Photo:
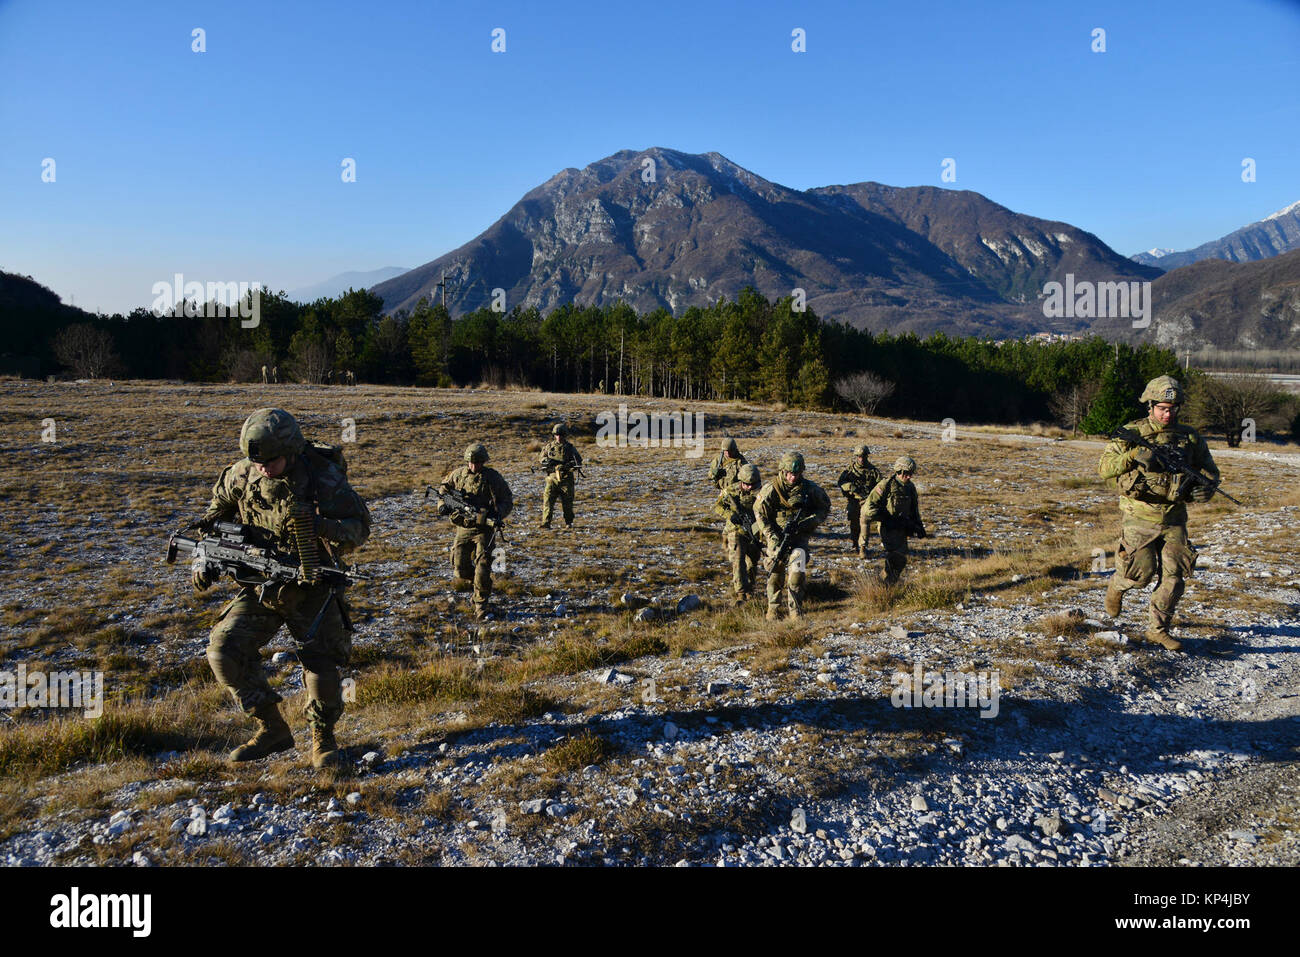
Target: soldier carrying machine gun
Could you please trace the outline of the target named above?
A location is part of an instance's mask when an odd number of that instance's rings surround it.
[[[497,537],[503,542],[509,543],[504,533],[505,522],[497,513],[495,509],[480,509],[473,505],[462,493],[450,488],[437,488],[427,484],[424,497],[427,501],[432,495],[439,499],[439,504],[436,511],[439,516],[447,516],[457,512],[474,522],[482,521],[491,526],[493,532],[487,541],[486,547],[489,553]]]

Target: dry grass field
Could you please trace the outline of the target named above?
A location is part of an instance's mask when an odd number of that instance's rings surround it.
[[[223,752],[246,737],[250,726],[213,682],[204,657],[207,631],[232,590],[228,582],[196,596],[185,569],[162,564],[168,534],[202,513],[219,470],[238,458],[239,425],[252,410],[272,404],[295,413],[309,438],[343,443],[353,483],[375,518],[372,538],[354,558],[370,579],[353,588],[355,697],[338,731],[352,752],[428,754],[421,764],[367,777],[359,808],[405,835],[389,856],[400,863],[451,860],[428,828],[469,818],[478,793],[507,805],[540,793],[579,795],[585,767],[628,774],[632,758],[598,729],[640,699],[644,678],[653,677],[676,711],[713,707],[691,670],[696,659],[731,658],[771,702],[825,698],[827,684],[809,684],[803,663],[831,655],[827,635],[862,635],[852,668],[888,693],[887,677],[908,655],[868,638],[897,625],[926,634],[970,604],[1014,610],[1024,631],[997,629],[926,649],[938,668],[999,668],[1004,689],[1075,699],[1116,650],[1068,613],[1074,607],[1097,616],[1119,522],[1114,493],[1095,475],[1100,443],[962,425],[946,437],[938,424],[783,411],[757,406],[521,392],[306,386],[204,386],[134,382],[44,383],[0,380],[0,516],[5,554],[0,569],[0,668],[101,671],[107,701],[99,719],[35,708],[0,712],[0,840],[50,821],[90,821],[124,806],[141,813],[200,795],[220,803],[261,792],[282,804],[344,797],[357,789],[351,775],[315,775],[301,751],[242,766],[225,765]],[[761,601],[731,609],[728,573],[705,471],[723,436],[733,436],[767,479],[785,449],[804,452],[809,478],[827,488],[835,508],[813,547],[806,622],[767,624]],[[455,465],[469,441],[483,441],[516,496],[490,623],[470,619],[468,595],[450,587],[449,528],[422,500],[423,487]],[[917,458],[920,504],[931,538],[914,543],[908,576],[888,590],[871,580],[880,555],[865,564],[850,555],[843,502],[834,482],[854,445],[865,442],[883,468],[904,452]],[[1272,563],[1291,560],[1299,457],[1294,447],[1227,452],[1212,442],[1228,486],[1253,515],[1249,549]],[[823,794],[874,773],[904,774],[943,737],[912,725],[872,738],[871,761],[820,762],[811,736],[781,754],[791,788]],[[566,422],[586,460],[573,530],[538,530],[542,477],[529,468],[554,422]],[[595,417],[622,401],[633,411],[703,413],[707,432],[702,448],[600,448]],[[157,820],[115,843],[85,843],[59,859],[128,862],[135,849],[163,862],[249,862],[257,853],[236,842],[194,845]],[[1294,617],[1291,601],[1198,580],[1184,601],[1183,634],[1215,641],[1226,633],[1218,608]],[[650,829],[639,804],[603,821],[625,834],[629,860],[660,860],[649,850],[657,840],[680,851],[710,828],[755,828],[731,819]],[[493,754],[471,779],[453,779],[463,766],[438,750],[477,729],[493,729]],[[265,651],[297,734],[302,690],[293,664],[271,664],[271,653],[292,650],[283,632]],[[699,595],[703,608],[643,624],[619,600],[630,591],[672,612],[683,595]],[[1220,499],[1193,509],[1191,535],[1232,526],[1237,507]],[[556,715],[589,730],[551,738],[540,751],[528,730]],[[314,862],[340,839],[323,828],[293,860]],[[509,815],[522,834],[562,827],[558,819]],[[635,679],[631,688],[578,677],[613,666]],[[491,855],[470,839],[454,859],[473,863]],[[1177,667],[1154,657],[1133,664],[1136,674]],[[744,768],[729,771],[733,791],[754,783]]]

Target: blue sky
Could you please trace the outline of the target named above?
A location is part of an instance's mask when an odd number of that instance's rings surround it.
[[[712,3],[708,2],[582,3],[80,2],[0,0],[0,269],[30,275],[81,307],[112,312],[150,304],[152,285],[179,272],[198,281],[260,280],[290,290],[350,269],[421,265],[475,237],[529,190],[565,167],[586,165],[621,149],[715,150],[766,178],[796,188],[872,180],[898,186],[933,185],[975,190],[1014,210],[1087,228],[1124,255],[1155,246],[1189,249],[1300,200],[1300,3],[1281,0],[1142,2]],[[343,158],[356,160],[356,183],[341,182]],[[941,183],[941,163],[956,160],[956,183]],[[791,51],[793,29],[806,30],[806,53]],[[1256,182],[1242,182],[1242,160],[1256,160]],[[505,29],[505,53],[491,51],[494,28]],[[194,28],[205,30],[206,53],[192,52]],[[1095,28],[1105,29],[1105,53],[1091,51]],[[44,159],[54,159],[55,182],[42,182]]]

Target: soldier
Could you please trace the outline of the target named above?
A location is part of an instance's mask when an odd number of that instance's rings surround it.
[[[268,368],[264,363],[261,367],[261,374],[263,385],[268,384],[269,380]]]
[[[474,519],[461,512],[451,512],[451,521],[457,527],[451,551],[453,565],[457,578],[473,581],[473,602],[475,618],[481,620],[487,617],[489,599],[492,592],[491,570],[493,545],[496,533],[491,519],[504,520],[513,508],[512,492],[502,476],[494,469],[487,467],[488,451],[482,443],[472,443],[466,449],[464,455],[465,464],[447,474],[440,483],[439,492],[454,491],[462,495],[480,511]],[[450,510],[444,505],[439,508],[439,514],[448,514]]]
[[[911,479],[916,470],[916,462],[912,457],[903,455],[894,462],[892,476],[875,485],[868,498],[861,517],[864,522],[879,521],[885,566],[879,576],[881,581],[888,585],[896,584],[907,564],[908,535],[924,539],[927,534],[919,514],[918,497]]]
[[[767,547],[764,565],[768,573],[767,588],[767,620],[779,619],[781,594],[784,583],[790,619],[802,619],[802,605],[808,557],[808,537],[816,527],[828,517],[831,505],[828,496],[817,484],[803,478],[805,463],[800,452],[787,452],[780,461],[777,477],[763,486],[754,503],[755,519]],[[790,547],[777,560],[783,541]]]
[[[869,461],[869,448],[865,445],[858,445],[853,451],[853,458],[848,467],[839,475],[838,486],[846,498],[848,523],[850,530],[851,548],[860,558],[866,558],[866,551],[870,533],[871,522],[862,518],[868,496],[881,479],[879,469]]]
[[[1109,583],[1105,599],[1106,612],[1116,619],[1120,614],[1124,592],[1145,586],[1158,577],[1159,583],[1150,600],[1146,639],[1174,652],[1182,647],[1169,631],[1175,608],[1184,588],[1184,580],[1195,569],[1195,550],[1188,541],[1186,501],[1208,502],[1215,489],[1191,482],[1180,474],[1166,472],[1152,451],[1120,438],[1113,439],[1100,457],[1099,472],[1103,478],[1116,479],[1122,522],[1121,539],[1116,550],[1116,570]],[[1176,422],[1185,395],[1179,382],[1168,375],[1150,381],[1139,399],[1147,404],[1148,415],[1125,426],[1154,445],[1166,447],[1180,455],[1189,466],[1202,472],[1217,483],[1219,471],[1203,438],[1191,427]]]
[[[272,380],[272,384],[279,384],[278,365],[273,365],[271,370]]]
[[[712,461],[709,472],[709,480],[721,491],[736,481],[737,472],[741,466],[748,464],[746,459],[740,452],[734,438],[728,438],[723,441],[720,452]]]
[[[540,452],[540,465],[547,474],[543,494],[541,528],[550,528],[555,499],[560,499],[565,527],[571,527],[574,517],[575,473],[582,468],[582,458],[572,443],[567,440],[569,433],[564,424],[557,424],[552,428],[553,438]]]
[[[715,512],[726,519],[724,530],[724,542],[732,569],[732,580],[735,604],[740,605],[750,598],[761,547],[753,532],[755,517],[753,509],[761,479],[758,469],[752,463],[740,467],[736,482],[722,491],[714,507]]]
[[[331,584],[283,583],[239,579],[240,591],[219,613],[206,653],[216,679],[258,724],[257,734],[230,754],[230,761],[248,761],[293,748],[293,737],[276,704],[283,699],[271,689],[261,665],[260,650],[286,624],[295,643],[308,701],[305,710],[312,736],[312,766],[337,766],[343,762],[333,732],[343,708],[340,668],[349,663],[352,629],[344,597]],[[321,563],[341,567],[341,557],[367,541],[371,520],[365,504],[348,483],[341,452],[332,446],[306,442],[295,419],[284,410],[267,408],[253,413],[243,424],[239,444],[246,458],[224,469],[214,487],[212,499],[199,525],[209,529],[214,522],[232,520],[267,531],[276,546],[297,556],[305,569]],[[199,592],[214,584],[209,572],[193,571],[192,583]]]

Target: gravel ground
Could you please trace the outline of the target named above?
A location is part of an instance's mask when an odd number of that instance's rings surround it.
[[[1140,641],[1146,596],[1133,592],[1118,623],[1102,611],[1106,571],[1044,582],[1032,595],[1014,580],[951,607],[823,628],[774,667],[755,657],[748,642],[540,680],[537,688],[566,706],[521,722],[472,727],[459,714],[432,714],[440,733],[402,732],[352,754],[356,771],[339,785],[283,800],[268,768],[188,779],[186,754],[157,754],[93,808],[55,808],[63,776],[42,782],[33,813],[0,842],[0,860],[11,865],[169,863],[250,860],[263,864],[636,864],[706,866],[1296,864],[1300,741],[1300,579],[1294,556],[1272,545],[1278,530],[1297,527],[1300,507],[1247,508],[1193,529],[1200,565],[1179,610],[1186,650],[1176,655]],[[713,498],[699,487],[700,461],[664,457],[638,478],[667,495],[654,527],[628,520],[619,496],[624,476],[595,467],[579,492],[579,525],[571,532],[542,533],[520,512],[506,554],[519,587],[486,630],[473,630],[456,604],[445,640],[485,658],[508,653],[520,630],[548,641],[617,611],[614,591],[545,583],[586,564],[623,563],[621,587],[669,610],[669,623],[629,623],[628,628],[717,627],[703,612],[673,608],[692,589],[664,582],[686,574],[698,551],[648,542],[628,560],[621,539],[664,529],[709,542],[717,534],[701,516]],[[372,501],[377,540],[408,557],[367,566],[376,579],[403,582],[375,606],[357,644],[401,643],[415,601],[458,601],[445,582],[405,582],[412,556],[431,547],[416,499],[402,494]],[[1027,467],[1005,479],[971,463],[972,483],[1010,495],[1008,502],[926,515],[943,547],[953,550],[1039,534],[1014,502],[1042,489],[1042,476]],[[998,695],[963,707],[896,707],[892,697],[911,670],[969,673],[1014,657],[1022,666],[998,676]],[[155,597],[116,615],[126,623],[175,605],[176,571],[156,564],[156,541],[85,539],[84,562],[139,561]],[[70,534],[55,504],[25,510],[9,549],[35,548]],[[538,756],[586,735],[598,735],[605,753],[578,770],[543,772]],[[858,569],[838,531],[815,544],[813,580]],[[201,658],[206,639],[198,634],[141,648],[153,667]],[[1074,499],[1081,527],[1115,521],[1113,497],[1085,489]],[[1080,634],[1045,636],[1034,624],[1052,613],[1074,614]],[[1024,460],[1049,468],[1070,442],[1022,445]],[[693,583],[708,609],[722,603],[727,583],[720,570],[710,581]],[[299,754],[271,760],[289,780],[311,780]],[[517,501],[533,503],[541,494],[537,475],[514,479]],[[756,433],[741,444],[772,460],[784,444]],[[1272,455],[1277,481],[1290,482],[1299,463]],[[72,647],[42,651],[42,661],[72,660]],[[837,459],[812,454],[824,477]],[[9,662],[35,657],[35,650],[12,649]]]

